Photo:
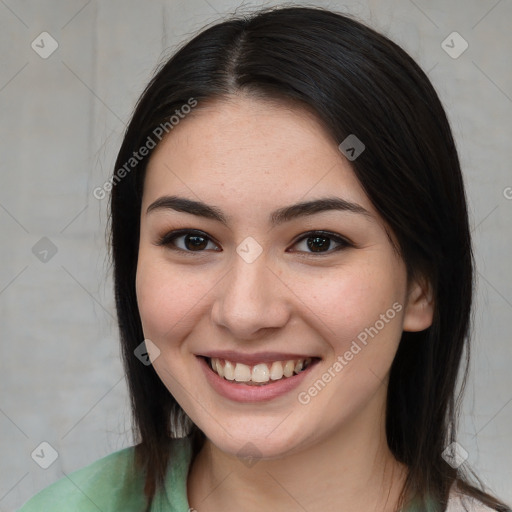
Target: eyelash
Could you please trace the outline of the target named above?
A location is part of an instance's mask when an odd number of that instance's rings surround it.
[[[338,246],[333,249],[329,249],[326,251],[313,252],[305,251],[291,251],[303,254],[317,256],[325,256],[350,247],[354,247],[354,244],[337,234],[322,230],[316,230],[307,232],[302,234],[294,241],[293,245],[296,245],[300,242],[313,238],[325,238],[335,242]],[[196,251],[188,250],[176,247],[173,243],[179,238],[189,235],[194,235],[208,240],[208,243],[212,242],[217,245],[210,236],[200,230],[190,229],[182,229],[167,233],[161,237],[155,244],[159,246],[166,246],[170,249],[176,251],[186,254],[195,255],[205,252],[208,249],[204,249]],[[222,252],[216,250],[214,252]]]

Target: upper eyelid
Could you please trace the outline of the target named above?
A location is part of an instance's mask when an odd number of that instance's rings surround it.
[[[308,238],[314,237],[317,233],[322,237],[329,238],[338,244],[344,245],[347,247],[355,247],[355,244],[346,237],[338,234],[323,230],[313,230],[299,235],[293,242],[292,245],[293,246],[302,241]],[[336,251],[336,248],[323,252],[321,251],[317,253],[311,252],[306,252],[306,254],[310,254],[325,255],[330,254]],[[298,252],[305,252],[303,251],[295,251]]]
[[[169,231],[162,235],[158,237],[157,245],[166,245],[165,239],[172,241],[183,236],[190,234],[201,236],[203,236],[217,245],[220,245],[212,236],[205,232],[201,230],[190,228],[183,228]]]
[[[324,236],[327,238],[331,238],[340,240],[347,243],[352,243],[348,238],[342,235],[325,230],[311,230],[306,232],[302,233],[295,238],[294,243],[302,240],[305,238],[311,237],[317,235]]]

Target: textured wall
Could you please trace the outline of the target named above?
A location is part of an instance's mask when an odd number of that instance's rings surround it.
[[[1,240],[0,291],[1,352],[0,365],[0,511],[16,510],[29,496],[67,473],[131,443],[127,395],[119,355],[105,237],[107,199],[96,200],[92,190],[104,182],[112,167],[126,121],[155,64],[178,44],[203,26],[238,8],[234,1],[204,0],[43,1],[0,0],[0,39],[2,50],[0,73],[1,150],[0,213]],[[446,107],[455,132],[466,178],[479,273],[472,369],[460,431],[460,442],[485,482],[501,496],[512,502],[512,341],[510,335],[512,311],[512,274],[510,270],[512,202],[512,129],[512,76],[510,64],[512,2],[504,0],[430,0],[372,0],[357,2],[309,2],[354,14],[391,37],[411,53],[429,74]],[[30,456],[41,442],[48,442],[60,455],[48,469],[41,469]],[[34,459],[50,462],[50,448],[36,449]],[[242,12],[263,3],[245,2]]]

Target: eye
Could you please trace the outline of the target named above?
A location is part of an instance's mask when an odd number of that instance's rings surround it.
[[[311,254],[313,253],[320,254],[328,254],[349,247],[354,246],[350,242],[337,234],[325,231],[314,231],[303,234],[300,239],[295,242],[294,246],[299,247],[298,251],[291,251],[294,252],[303,252]]]
[[[177,230],[166,234],[158,240],[157,245],[162,246],[166,246],[173,250],[188,252],[203,252],[207,250],[221,251],[206,233],[196,230]]]
[[[204,232],[197,230],[185,230],[183,229],[170,232],[161,237],[155,245],[161,246],[165,246],[173,250],[180,251],[187,253],[200,252],[211,250],[218,252],[222,251],[216,243]],[[290,252],[299,252],[311,254],[329,254],[342,249],[353,246],[349,241],[337,234],[325,231],[314,231],[303,234],[292,246],[299,248]]]

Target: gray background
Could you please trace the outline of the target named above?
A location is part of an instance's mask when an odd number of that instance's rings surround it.
[[[1,239],[0,292],[1,357],[0,362],[0,511],[16,510],[29,496],[66,474],[131,443],[128,400],[119,354],[105,236],[107,199],[97,200],[91,192],[109,176],[129,114],[158,61],[202,27],[234,11],[245,12],[268,3],[207,0],[133,1],[44,1],[0,0],[0,38],[2,50],[0,70],[1,154],[0,217]],[[478,285],[472,367],[460,429],[460,442],[480,476],[498,495],[512,503],[512,346],[510,333],[512,310],[512,274],[510,270],[512,202],[511,144],[512,78],[510,63],[512,4],[510,0],[435,1],[371,0],[360,2],[313,2],[308,5],[321,5],[356,15],[403,46],[429,74],[448,111],[459,148],[467,184],[478,269]],[[37,466],[30,454],[44,440],[57,450],[59,458],[46,470]],[[468,42],[469,48],[455,60],[447,54],[440,43],[455,30]],[[44,30],[60,44],[50,58],[42,59],[30,46]]]

